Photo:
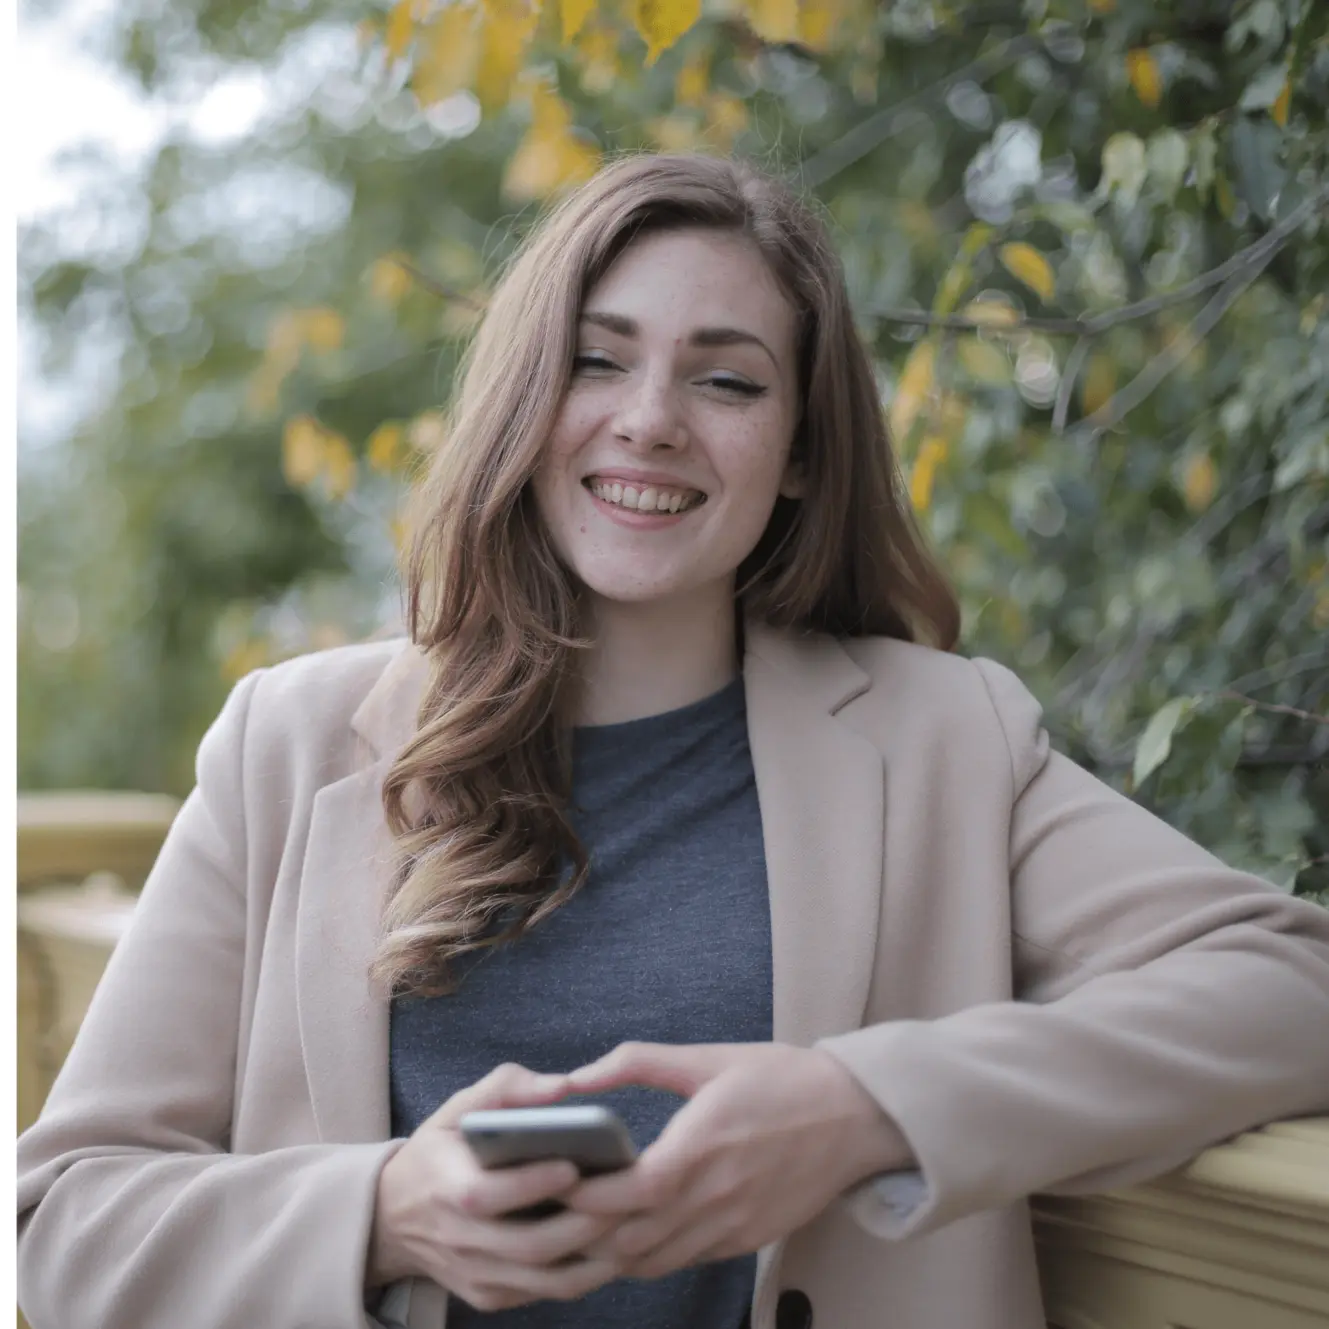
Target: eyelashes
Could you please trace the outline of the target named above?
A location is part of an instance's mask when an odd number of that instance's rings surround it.
[[[767,395],[768,388],[742,378],[717,374],[701,380],[706,384],[724,393],[751,400]],[[622,371],[618,364],[604,356],[592,354],[579,354],[574,358],[573,367],[575,373],[592,372],[602,374]]]

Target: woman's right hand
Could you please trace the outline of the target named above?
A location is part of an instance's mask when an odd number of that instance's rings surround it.
[[[508,1063],[448,1100],[390,1158],[380,1173],[366,1279],[367,1287],[379,1286],[408,1276],[424,1276],[483,1312],[505,1309],[541,1299],[574,1300],[621,1275],[617,1261],[579,1258],[586,1247],[599,1239],[619,1220],[567,1211],[529,1222],[502,1216],[544,1200],[557,1199],[578,1185],[578,1171],[570,1161],[551,1161],[494,1170],[482,1169],[457,1129],[461,1116],[473,1110],[549,1104],[565,1096],[569,1088],[566,1076],[538,1074]]]

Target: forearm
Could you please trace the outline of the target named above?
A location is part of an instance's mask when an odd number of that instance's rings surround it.
[[[17,1273],[20,1305],[35,1329],[169,1329],[186,1323],[192,1329],[250,1329],[257,1324],[319,1324],[322,1329],[365,1329],[363,1273],[377,1177],[389,1144],[294,1147],[254,1156],[119,1153],[64,1158],[20,1179]]]
[[[1265,955],[1211,948],[1180,952],[1134,972],[1102,976],[1048,1006],[1006,1001],[972,1008],[940,1020],[889,1023],[829,1039],[821,1045],[843,1062],[906,1136],[927,1182],[928,1200],[894,1235],[913,1235],[983,1208],[999,1207],[1039,1191],[1105,1189],[1167,1170],[1208,1144],[1261,1122],[1329,1107],[1329,1045],[1315,1032],[1329,1023],[1329,996],[1313,980],[1310,963],[1301,971]]]

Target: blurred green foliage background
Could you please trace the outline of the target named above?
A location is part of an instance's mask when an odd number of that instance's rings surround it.
[[[20,445],[19,786],[187,789],[195,744],[235,677],[261,663],[391,628],[399,613],[393,570],[396,514],[410,468],[436,441],[454,366],[497,270],[551,196],[589,174],[604,154],[640,148],[740,152],[790,176],[819,198],[834,227],[913,496],[964,597],[964,649],[1008,662],[1044,701],[1056,743],[1226,858],[1310,895],[1329,892],[1329,10],[1323,0],[1027,0],[1023,3],[832,0],[430,0],[243,3],[238,0],[122,0],[102,31],[102,53],[152,97],[182,105],[240,81],[262,84],[265,112],[239,135],[168,134],[140,172],[85,154],[76,198],[26,226],[20,238],[20,302],[40,345],[46,391],[79,374],[90,352],[111,369],[93,407],[42,447]],[[28,8],[28,21],[59,21],[59,0]]]

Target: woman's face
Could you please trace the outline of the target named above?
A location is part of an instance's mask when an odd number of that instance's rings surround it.
[[[638,604],[681,600],[710,604],[733,595],[736,570],[762,537],[778,495],[798,496],[798,479],[789,461],[798,415],[795,315],[752,241],[735,234],[694,229],[650,234],[629,246],[590,293],[582,310],[575,369],[544,460],[533,481],[538,508],[562,560],[589,590],[604,601]]]

